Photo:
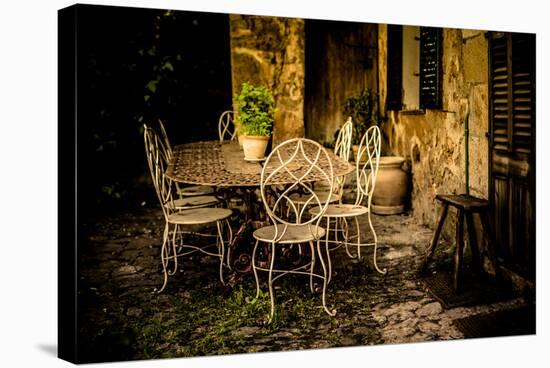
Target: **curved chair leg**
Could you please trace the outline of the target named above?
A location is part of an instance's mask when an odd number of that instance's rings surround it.
[[[231,226],[231,225],[228,219],[225,220],[225,221],[229,231],[229,235],[228,244],[232,244],[231,243],[233,240],[233,232]]]
[[[225,247],[224,242],[221,222],[217,221],[216,223],[218,232],[218,251],[220,259],[219,274],[222,285],[226,285],[223,279],[223,269],[225,253]]]
[[[275,254],[275,243],[270,243],[271,245],[271,259],[268,277],[268,285],[270,297],[270,301],[271,307],[268,323],[272,321],[274,314],[274,296],[272,280],[272,276],[274,264]]]
[[[387,269],[386,268],[382,269],[379,268],[377,264],[377,236],[373,226],[372,223],[370,209],[368,213],[368,218],[369,226],[374,238],[374,244],[373,263],[375,268],[378,272],[382,274],[386,274],[387,273]]]
[[[164,281],[162,287],[156,292],[158,293],[162,292],[165,288],[167,284],[168,275],[167,268],[167,263],[166,254],[165,256],[167,246],[169,227],[169,225],[170,224],[166,223],[163,235],[163,243],[161,249],[161,260],[163,268]]]
[[[325,251],[327,255],[328,269],[328,278],[327,283],[330,283],[331,279],[332,268],[330,255],[329,252],[329,245],[330,225],[330,217],[327,216],[327,224],[325,240]]]
[[[176,243],[176,237],[179,225],[175,225],[174,228],[172,236],[172,250],[173,254],[172,254],[174,261],[174,265],[173,269],[169,274],[169,275],[173,275],[177,272],[178,264],[177,250]]]
[[[339,233],[339,228],[338,223],[339,225],[339,220],[338,218],[334,218],[335,222],[335,226],[334,230],[335,236],[335,244],[339,245],[338,244],[339,242],[338,231]]]
[[[320,247],[320,240],[317,240],[317,248],[318,254],[323,271],[323,282],[322,301],[323,307],[328,315],[333,316],[336,314],[336,310],[331,311],[327,308],[326,303],[326,288],[328,283],[327,282],[328,277],[327,274],[327,269],[325,265]]]
[[[310,277],[310,289],[313,294],[315,291],[313,281],[313,273],[316,259],[315,254],[315,250],[314,245],[312,241],[309,242],[310,246],[311,254],[312,260],[311,258]]]
[[[345,250],[347,254],[350,258],[356,258],[350,252],[348,247],[349,243],[349,226],[345,217],[342,217],[341,219],[345,225],[345,231],[343,235],[344,239],[344,242]]]
[[[326,257],[327,255],[328,271],[328,277],[327,284],[330,284],[332,276],[332,265],[330,251],[328,243],[327,243],[325,247]]]
[[[256,260],[256,254],[257,248],[259,244],[259,240],[256,240],[256,242],[254,246],[252,257],[252,266],[255,279],[256,283],[256,294],[255,298],[257,299],[258,298],[260,293],[260,289],[259,282],[258,273],[256,269],[256,263],[255,258]]]
[[[355,216],[354,219],[356,225],[357,239],[357,258],[360,259],[361,259],[361,237],[359,221],[357,216]]]
[[[177,244],[178,242],[177,250],[178,252],[182,251],[183,240],[183,231],[179,230],[178,232],[177,230]]]
[[[227,243],[228,244],[227,251],[227,257],[226,255],[227,261],[227,265],[229,270],[232,270],[231,259],[231,245],[233,238],[232,229],[230,224],[228,220],[226,218],[225,222],[229,232],[229,237]]]

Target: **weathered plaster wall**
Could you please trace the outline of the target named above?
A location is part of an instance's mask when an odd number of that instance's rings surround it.
[[[379,105],[380,116],[386,116],[386,103],[385,103],[387,96],[387,47],[388,29],[387,24],[379,24],[378,27],[378,74],[379,72],[378,83]]]
[[[304,20],[291,18],[239,15],[230,15],[231,62],[233,95],[236,96],[240,91],[242,83],[249,82],[258,85],[264,85],[273,92],[277,110],[275,115],[274,132],[274,139],[275,143],[291,138],[304,136],[304,79],[305,71],[304,40]]]
[[[411,162],[412,188],[412,203],[413,215],[426,224],[432,226],[436,224],[439,209],[435,202],[435,194],[444,193],[458,194],[465,192],[464,118],[467,110],[470,109],[470,193],[487,199],[488,191],[488,144],[485,134],[488,130],[488,79],[487,64],[488,44],[483,32],[451,29],[443,29],[443,110],[428,110],[423,114],[409,114],[405,112],[387,111],[387,121],[382,125],[391,153],[406,157]],[[387,46],[386,38],[387,32],[386,25],[379,25],[379,61],[380,65],[379,86],[381,97],[381,106],[385,106],[386,92],[386,77],[385,69]],[[448,221],[445,232],[450,235],[452,221]]]
[[[364,23],[327,21],[306,20],[306,87],[305,116],[307,137],[320,141],[333,142],[335,133],[341,126],[346,118],[343,112],[343,107],[347,98],[359,94],[365,87],[376,91],[377,81],[377,62],[376,55],[377,33],[377,25]]]

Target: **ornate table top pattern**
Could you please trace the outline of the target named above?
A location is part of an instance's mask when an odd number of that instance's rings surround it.
[[[244,186],[259,186],[262,166],[259,162],[246,162],[237,142],[203,141],[179,145],[174,148],[173,157],[168,166],[165,174],[175,182],[222,187]],[[327,150],[333,166],[334,176],[343,176],[353,171],[353,166],[337,156],[331,151]],[[281,172],[272,183],[285,184],[294,182],[294,177]],[[307,178],[313,182],[322,178],[316,177],[316,173],[310,173]],[[299,159],[295,164],[296,174],[300,175],[300,168]],[[329,165],[323,162],[322,157],[319,164],[325,166]]]

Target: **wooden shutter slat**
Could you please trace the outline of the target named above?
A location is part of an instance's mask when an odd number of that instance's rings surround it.
[[[420,27],[420,81],[419,92],[420,108],[442,109],[441,86],[441,68],[442,46],[442,38],[443,34],[441,28],[429,27]]]
[[[532,56],[529,52],[529,43],[527,38],[524,34],[492,33],[490,40],[491,59],[490,66],[491,70],[490,83],[491,108],[490,112],[492,123],[492,144],[494,149],[512,152],[530,153],[532,141],[532,126],[534,122],[532,93],[533,85]]]
[[[511,140],[509,136],[509,111],[511,107],[509,105],[509,65],[507,55],[507,44],[506,40],[503,36],[502,38],[494,39],[490,46],[491,48],[491,88],[492,102],[491,113],[493,121],[492,142],[493,148],[497,150],[507,150]]]

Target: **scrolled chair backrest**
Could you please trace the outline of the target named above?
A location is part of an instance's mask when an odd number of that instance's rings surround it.
[[[168,162],[162,147],[164,144],[162,140],[154,130],[144,125],[144,137],[145,151],[152,181],[164,215],[166,217],[173,212],[171,209],[175,208],[173,201],[172,181],[165,175],[165,172]]]
[[[332,184],[334,179],[332,162],[328,153],[319,143],[303,138],[294,138],[280,144],[270,153],[265,162],[261,174],[261,196],[268,216],[274,225],[283,225],[282,231],[276,231],[274,241],[281,239],[289,226],[306,225],[318,225],[329,204],[329,199],[333,189]],[[311,188],[311,181],[324,182],[330,189],[329,197],[323,202]],[[302,191],[308,199],[306,203],[300,206],[292,201],[291,196],[295,191]],[[308,210],[319,206],[320,210],[317,215],[310,217]],[[285,183],[284,189],[273,191],[272,187],[280,186]]]
[[[352,119],[351,117],[348,117],[347,121],[343,124],[338,133],[337,139],[336,140],[334,149],[334,153],[344,160],[349,161],[351,146],[353,126]]]
[[[335,154],[346,161],[349,161],[353,131],[353,127],[352,118],[348,117],[347,121],[343,124],[339,131],[335,144],[334,151]],[[334,178],[334,193],[341,195],[344,187],[345,180],[345,176],[339,176]]]
[[[164,149],[167,159],[171,158],[173,153],[171,144],[168,135],[166,131],[165,126],[161,119],[158,119],[159,131],[160,131],[161,139],[159,142],[162,146],[161,148]]]
[[[219,119],[218,126],[219,138],[221,142],[228,140],[230,141],[235,139],[237,132],[236,128],[234,124],[234,114],[232,110],[229,110],[222,113]]]
[[[381,143],[381,136],[379,126],[370,126],[360,141],[356,162],[357,195],[356,204],[361,204],[366,195],[368,201],[367,206],[369,209],[372,199],[372,195],[374,191],[377,176],[380,157]]]

